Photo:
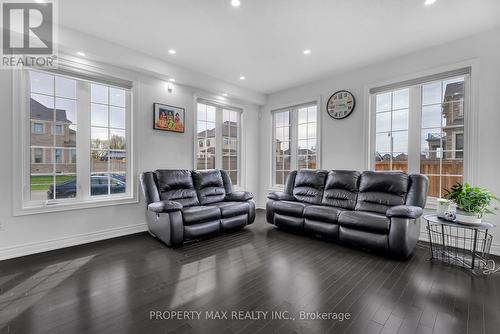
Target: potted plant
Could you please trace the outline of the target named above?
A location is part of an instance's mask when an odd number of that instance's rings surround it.
[[[448,211],[449,205],[449,200],[444,198],[438,198],[437,201],[437,205],[436,212],[438,217],[440,218],[444,218],[447,211]]]
[[[474,187],[467,183],[463,184],[457,183],[449,190],[445,189],[447,193],[444,197],[454,202],[457,206],[457,221],[472,224],[480,224],[482,218],[485,213],[494,213],[493,210],[499,210],[496,208],[490,209],[490,204],[492,200],[500,200],[496,196],[487,190],[479,187]]]

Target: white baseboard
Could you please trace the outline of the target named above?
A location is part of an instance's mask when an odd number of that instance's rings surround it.
[[[490,250],[490,254],[500,256],[500,244],[497,244],[492,242]],[[426,231],[421,231],[420,235],[419,240],[427,242],[429,242],[429,240],[428,235]]]
[[[13,258],[54,250],[78,245],[127,235],[147,231],[147,224],[135,224],[137,225],[132,225],[104,230],[96,232],[75,235],[67,237],[19,245],[14,247],[0,248],[0,261]]]

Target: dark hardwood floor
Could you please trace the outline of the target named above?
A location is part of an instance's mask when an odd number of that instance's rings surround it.
[[[409,261],[401,261],[320,240],[285,233],[265,223],[264,211],[259,211],[255,223],[242,231],[187,245],[177,249],[169,249],[146,233],[0,262],[0,333],[274,333],[465,333],[500,333],[500,274],[477,278],[464,270],[428,261],[427,249],[420,247]],[[231,311],[273,311],[288,312],[296,320],[274,320],[268,312],[266,319],[231,319]],[[201,319],[150,320],[151,311],[202,311]],[[349,320],[300,320],[300,311],[350,313]],[[205,320],[205,311],[228,311],[228,320]]]

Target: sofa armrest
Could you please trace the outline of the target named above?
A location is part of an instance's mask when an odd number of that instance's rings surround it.
[[[290,201],[294,201],[296,200],[295,197],[286,193],[278,191],[274,192],[272,192],[267,195],[268,199],[275,200]]]
[[[253,199],[254,195],[250,192],[244,191],[237,191],[228,194],[227,193],[224,200],[227,201],[236,201],[240,202],[247,201]]]
[[[155,202],[149,204],[148,206],[148,210],[157,213],[167,213],[181,210],[184,207],[178,202],[166,200]]]
[[[401,218],[407,218],[416,219],[422,216],[423,212],[422,208],[416,206],[400,205],[398,206],[394,206],[387,210],[386,215],[386,216],[390,218],[394,217]]]

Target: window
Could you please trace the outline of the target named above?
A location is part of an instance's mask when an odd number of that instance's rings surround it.
[[[230,107],[218,105],[213,103],[199,100],[197,104],[197,141],[198,143],[195,169],[222,169],[228,172],[232,182],[235,186],[239,184],[240,160],[240,148],[241,110]]]
[[[76,149],[71,149],[70,152],[70,156],[71,154],[70,159],[71,159],[70,163],[75,164],[76,164],[76,158],[77,156]]]
[[[107,195],[125,192],[125,187],[116,187],[116,179],[124,181],[126,178],[126,133],[125,129],[126,123],[126,94],[125,90],[92,83],[91,86],[90,102],[91,118],[91,150],[90,154],[91,164],[91,177],[103,177],[100,183],[106,186],[96,192],[92,192],[92,195],[97,196]]]
[[[376,95],[376,170],[397,170],[408,171],[408,128],[409,88]]]
[[[30,70],[25,72],[29,90],[30,108],[29,112],[32,129],[29,144],[32,153],[27,180],[29,186],[24,197],[25,206],[35,206],[48,200],[55,202],[59,200],[90,201],[107,195],[121,196],[131,195],[131,187],[126,181],[130,171],[130,155],[127,149],[128,128],[130,113],[130,87],[122,88],[73,77],[40,71]],[[53,131],[43,132],[44,124]]]
[[[63,162],[62,159],[62,149],[55,149],[55,163],[57,164],[61,164]]]
[[[318,126],[317,117],[317,104],[308,104],[284,109],[273,112],[273,185],[284,185],[287,177],[291,170],[307,168],[314,169],[319,168],[318,159],[318,145],[317,130]]]
[[[454,144],[454,158],[457,159],[463,159],[464,155],[464,136],[463,132],[455,132],[454,134],[454,138],[455,140],[453,146]]]
[[[39,134],[43,134],[44,130],[44,126],[43,123],[38,123],[34,122],[32,128],[32,133]]]
[[[438,79],[422,81],[407,87],[399,87],[389,90],[373,93],[371,100],[374,107],[374,155],[374,170],[398,170],[424,174],[428,176],[430,181],[428,196],[436,198],[444,196],[444,189],[450,189],[456,182],[464,182],[465,169],[464,161],[466,146],[465,119],[464,110],[468,94],[466,89],[469,78],[468,72],[461,75],[449,76],[443,75]]]
[[[43,163],[43,156],[44,152],[43,148],[33,148],[34,155],[33,160],[34,158],[33,163]]]
[[[216,107],[214,106],[201,103],[197,103],[197,134],[198,138],[202,144],[199,148],[197,154],[197,164],[196,169],[212,169],[216,168],[216,164],[215,160],[216,156],[216,146],[210,146],[210,137],[215,139],[216,133]]]
[[[53,130],[55,135],[63,135],[63,126],[59,124],[55,124],[57,125],[54,125],[54,130]]]

